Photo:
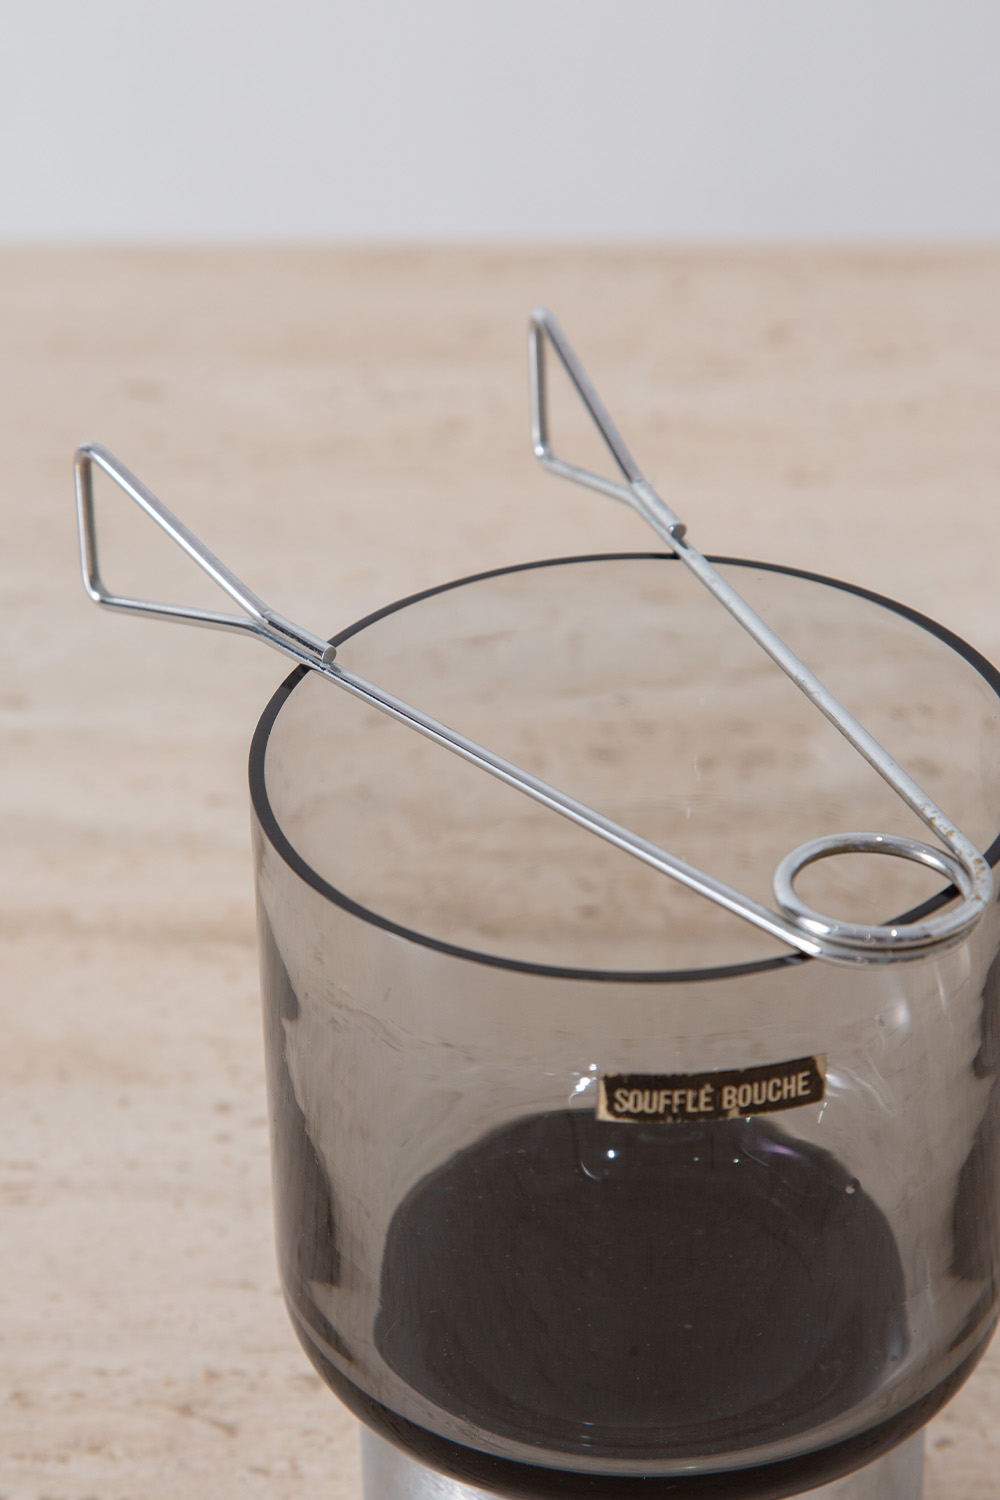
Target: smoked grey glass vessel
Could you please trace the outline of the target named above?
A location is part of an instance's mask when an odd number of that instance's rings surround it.
[[[976,1365],[997,1319],[1000,930],[995,906],[961,945],[909,961],[867,966],[807,961],[301,669],[275,695],[254,736],[251,779],[279,1265],[292,1322],[315,1367],[372,1431],[455,1483],[508,1494],[770,1500],[838,1482],[909,1441]],[[924,828],[670,556],[631,554],[536,563],[460,581],[392,606],[342,634],[338,657],[353,670],[768,905],[776,863],[805,839],[856,828],[924,836]],[[818,576],[732,559],[721,565],[753,605],[995,863],[1000,829],[1000,680],[990,664],[943,628],[892,602]],[[744,1095],[730,1117],[602,1118],[603,1081],[756,1078],[792,1064],[820,1069],[823,1089],[805,1101]],[[949,900],[925,869],[859,854],[807,870],[799,887],[813,905],[853,920],[887,920]]]

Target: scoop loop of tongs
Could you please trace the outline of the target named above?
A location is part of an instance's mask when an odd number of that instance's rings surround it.
[[[109,452],[97,444],[84,444],[76,454],[76,487],[84,584],[92,600],[106,607],[255,636],[343,689],[804,954],[841,962],[868,963],[913,958],[960,941],[974,926],[993,896],[993,875],[984,857],[694,547],[686,539],[686,526],[647,483],[554,317],[537,309],[530,323],[531,425],[535,457],[552,472],[631,505],[647,523],[944,844],[944,850],[898,835],[857,832],[816,839],[787,854],[774,875],[775,912],[655,845],[336,663],[334,650],[327,642],[272,610],[199,541],[159,500]],[[93,486],[95,464],[158,524],[232,599],[243,614],[214,612],[111,594],[102,581],[99,568]],[[851,851],[886,853],[925,864],[954,884],[961,899],[947,910],[918,922],[876,925],[839,922],[807,907],[792,889],[798,873],[817,859]],[[544,349],[549,341],[618,466],[623,482],[608,479],[556,458],[548,441]]]

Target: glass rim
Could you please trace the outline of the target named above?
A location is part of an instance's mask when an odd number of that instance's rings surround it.
[[[603,983],[644,984],[688,983],[732,978],[778,970],[818,960],[797,952],[734,964],[669,970],[627,970],[550,965],[486,952],[445,941],[395,921],[358,902],[321,876],[299,853],[283,831],[267,794],[265,769],[268,740],[282,707],[311,669],[303,665],[295,668],[272,695],[259,719],[251,741],[248,770],[251,804],[264,836],[289,868],[315,891],[351,915],[416,944],[462,960],[536,976]],[[870,601],[922,628],[970,663],[1000,700],[1000,671],[979,651],[947,627],[907,605],[872,590],[808,570],[732,556],[710,555],[708,560],[715,565],[745,567],[814,582]],[[330,639],[330,645],[339,646],[371,625],[414,604],[458,588],[496,578],[546,568],[607,561],[680,561],[674,553],[651,551],[625,551],[562,556],[497,567],[448,581],[394,600],[348,625]],[[902,923],[919,921],[947,904],[958,893],[949,885],[917,906],[891,920]],[[1000,832],[984,854],[993,869],[1000,858]]]

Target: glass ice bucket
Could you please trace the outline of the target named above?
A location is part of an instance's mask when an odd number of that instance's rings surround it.
[[[268,704],[251,749],[251,778],[280,1276],[296,1331],[319,1373],[371,1430],[453,1482],[508,1494],[761,1500],[837,1485],[909,1441],[977,1364],[997,1319],[1000,932],[995,905],[961,944],[909,960],[867,965],[806,959],[300,669]],[[631,554],[557,560],[470,578],[389,607],[340,636],[338,661],[763,903],[779,859],[808,838],[860,828],[927,837],[925,828],[671,556]],[[992,860],[1000,849],[1000,679],[988,662],[942,627],[887,599],[808,573],[731,560],[721,570]],[[946,904],[941,878],[904,861],[856,854],[809,867],[798,888],[813,905],[847,919],[883,921]]]

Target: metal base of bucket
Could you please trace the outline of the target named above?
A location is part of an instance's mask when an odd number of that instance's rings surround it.
[[[364,1500],[496,1500],[488,1492],[459,1483],[425,1467],[369,1430],[362,1427],[362,1456]],[[919,1433],[888,1455],[854,1474],[803,1494],[800,1500],[920,1500],[923,1492],[923,1433]]]

